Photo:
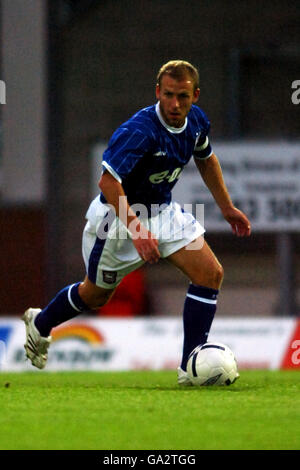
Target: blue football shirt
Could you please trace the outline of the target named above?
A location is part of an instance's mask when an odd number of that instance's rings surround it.
[[[104,171],[109,171],[122,185],[130,205],[138,203],[145,205],[148,210],[154,205],[169,204],[172,198],[171,191],[178,180],[183,168],[189,161],[192,156],[203,160],[211,156],[212,151],[208,136],[210,125],[208,118],[198,106],[192,105],[191,109],[182,128],[173,128],[166,124],[161,115],[158,102],[157,104],[140,110],[114,132],[103,155],[102,165]],[[106,203],[105,196],[101,194],[101,201]]]

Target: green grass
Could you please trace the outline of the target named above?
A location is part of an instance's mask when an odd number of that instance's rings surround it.
[[[167,371],[142,371],[138,372],[100,373],[86,372],[58,373],[44,372],[22,373],[0,373],[0,450],[46,449],[165,450],[240,449],[300,449],[300,371],[241,371],[241,378],[230,387],[182,388],[177,385],[175,372]]]

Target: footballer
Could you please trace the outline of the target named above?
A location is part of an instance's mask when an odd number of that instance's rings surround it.
[[[44,309],[28,308],[22,317],[26,327],[25,351],[32,364],[40,369],[46,366],[52,328],[78,315],[85,310],[97,309],[108,302],[124,276],[146,263],[153,264],[164,258],[186,275],[190,281],[183,308],[183,351],[178,373],[178,384],[190,385],[186,370],[189,353],[198,345],[206,343],[216,309],[217,299],[223,278],[223,268],[203,237],[204,227],[189,213],[184,211],[177,202],[172,200],[172,190],[186,164],[193,158],[199,173],[227,222],[236,236],[250,236],[251,227],[247,216],[233,205],[224,181],[218,158],[213,152],[209,137],[210,123],[205,113],[196,105],[200,92],[198,71],[191,63],[181,60],[172,60],[162,66],[157,76],[156,91],[156,104],[140,110],[114,132],[103,155],[102,162],[103,171],[99,182],[100,194],[91,203],[86,215],[87,221],[83,233],[82,248],[86,271],[83,281],[64,287]]]

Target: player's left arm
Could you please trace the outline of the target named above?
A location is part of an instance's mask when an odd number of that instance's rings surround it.
[[[251,231],[251,226],[250,222],[245,214],[234,206],[225,183],[221,167],[218,158],[213,152],[210,157],[205,159],[194,158],[197,167],[206,185],[212,194],[224,217],[231,226],[234,234],[241,237],[250,235]]]

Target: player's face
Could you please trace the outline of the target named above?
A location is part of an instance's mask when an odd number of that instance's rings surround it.
[[[156,96],[160,103],[160,111],[165,122],[172,127],[180,128],[184,125],[185,119],[190,110],[192,104],[198,100],[200,89],[194,90],[194,85],[189,76],[179,81],[166,74],[161,77],[161,84],[156,86]]]

